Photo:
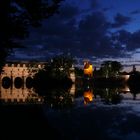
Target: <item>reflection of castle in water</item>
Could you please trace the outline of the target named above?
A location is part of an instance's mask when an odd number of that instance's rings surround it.
[[[87,104],[93,101],[94,96],[93,91],[93,89],[87,89],[89,90],[85,90],[83,95],[84,97],[84,104]]]
[[[124,85],[123,87],[111,88],[99,88],[87,86],[84,90],[83,93],[84,100],[84,104],[93,103],[91,102],[95,103],[94,102],[96,103],[103,102],[106,104],[121,104],[119,103],[124,104],[122,103],[129,104],[140,104],[140,91],[136,93],[137,92],[135,92],[130,89],[129,89],[128,85]]]

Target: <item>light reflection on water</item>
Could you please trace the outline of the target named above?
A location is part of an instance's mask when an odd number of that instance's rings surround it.
[[[74,84],[70,89],[66,90],[62,89],[53,89],[46,91],[46,97],[42,97],[37,94],[33,88],[29,88],[23,87],[18,89],[13,87],[7,88],[6,89],[1,86],[0,91],[0,99],[3,103],[8,104],[25,104],[32,103],[36,104],[39,103],[43,104],[41,111],[43,110],[43,114],[49,123],[52,127],[58,130],[61,135],[65,138],[63,139],[72,140],[94,139],[101,140],[105,139],[112,140],[123,140],[125,136],[125,138],[129,140],[134,139],[139,140],[140,136],[140,126],[138,125],[140,122],[139,115],[140,117],[140,97],[139,90],[135,90],[135,88],[130,88],[126,85],[121,87],[111,88],[102,88],[92,87],[89,85],[79,88],[78,89]],[[38,116],[38,112],[36,113],[37,108],[32,108],[24,114],[20,115],[18,114],[19,110],[22,112],[22,109],[25,110],[25,108],[21,108],[16,112],[13,118],[17,119],[19,115],[21,117],[25,120],[24,115],[31,113],[31,120],[27,117],[27,121],[30,123],[32,119],[36,116]],[[38,118],[35,120],[44,124],[44,120],[41,122],[42,118]],[[46,134],[46,130],[47,129],[43,127],[42,131],[45,131],[44,134]],[[33,126],[32,129],[39,129]],[[134,133],[137,136],[133,136]],[[35,114],[33,113],[35,109]],[[129,136],[132,135],[132,138]],[[3,117],[7,116],[7,114]]]
[[[19,103],[26,103],[24,104],[32,103],[36,104],[40,103],[44,104],[43,103],[49,104],[50,107],[63,108],[67,106],[71,107],[75,105],[78,99],[80,100],[81,104],[85,105],[93,103],[97,103],[102,102],[103,104],[107,104],[110,105],[115,104],[115,105],[128,102],[133,103],[140,103],[140,92],[130,89],[128,85],[124,85],[120,87],[112,88],[105,88],[97,87],[99,88],[93,87],[91,86],[87,84],[87,85],[83,87],[77,88],[75,84],[73,84],[70,89],[66,90],[62,89],[63,88],[49,90],[44,92],[46,94],[44,99],[44,96],[39,96],[38,93],[35,92],[34,88],[27,88],[26,86],[20,87],[22,88],[17,88],[13,86],[12,86],[8,88],[4,88],[1,84],[0,89],[0,100],[4,103],[12,103],[10,104]],[[44,101],[45,99],[45,103]]]
[[[99,88],[93,87],[95,88],[87,86],[86,91],[85,89],[83,94],[84,98],[83,100],[84,104],[92,103],[96,102],[97,103],[102,102],[104,104],[111,105],[115,104],[115,105],[119,104],[119,105],[123,103],[131,103],[135,104],[140,103],[140,91],[130,90],[131,89],[127,86],[129,85],[123,85],[122,87],[110,88]]]
[[[121,87],[111,88],[98,88],[88,85],[80,89],[75,88],[74,102],[74,108],[66,110],[57,110],[51,109],[47,106],[43,109],[51,125],[56,128],[64,135],[64,139],[73,140],[81,140],[88,139],[105,140],[103,139],[112,140],[124,140],[124,138],[127,140],[139,140],[140,136],[140,126],[138,125],[140,122],[139,115],[140,117],[140,94],[139,90],[135,90],[135,88],[129,88],[126,84]]]
[[[43,103],[43,98],[39,96],[37,95],[39,94],[35,93],[33,88],[28,88],[24,86],[25,87],[17,88],[13,86],[12,86],[8,88],[4,88],[1,84],[0,86],[0,100],[2,103],[9,104],[16,104],[14,103],[20,104],[24,104],[22,103],[26,104],[31,103],[38,104]]]

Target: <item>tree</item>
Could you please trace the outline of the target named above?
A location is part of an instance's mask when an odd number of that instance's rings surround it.
[[[49,86],[49,88],[53,87],[54,89],[54,86],[58,86],[59,88],[59,86],[66,87],[66,88],[71,86],[72,82],[72,80],[70,78],[70,74],[72,66],[73,65],[75,61],[72,56],[68,55],[61,55],[57,56],[53,58],[45,64],[44,68],[39,70],[34,76],[35,85],[37,86],[44,87],[45,87],[45,88]]]
[[[19,42],[21,41],[19,40],[25,39],[29,34],[29,28],[32,27],[38,27],[42,24],[41,23],[42,20],[51,16],[55,13],[56,13],[62,0],[1,0],[0,7],[1,26],[0,27],[0,72],[1,70],[1,69],[7,56],[10,54],[13,49],[14,48],[18,48],[23,47]]]
[[[84,76],[83,71],[84,70],[78,67],[75,67],[75,72],[76,76],[84,77],[82,76]]]
[[[106,77],[107,78],[108,78],[110,71],[110,61],[104,61],[101,65],[101,67],[102,75]]]
[[[122,68],[122,66],[120,62],[114,61],[104,61],[101,66],[102,74],[106,76],[106,78],[107,78],[111,76],[117,76],[117,75]]]
[[[104,89],[100,89],[101,93],[100,91],[101,94],[100,95],[102,99],[103,102],[104,100],[104,103],[109,104],[117,104],[121,102],[122,98],[122,97],[119,93],[117,88],[106,88]]]
[[[116,61],[112,61],[111,66],[112,68],[112,72],[114,73],[115,77],[121,69],[122,70],[123,67],[121,63]]]
[[[65,54],[57,56],[53,58],[52,58],[48,64],[46,65],[45,70],[51,75],[53,76],[51,77],[58,77],[58,79],[62,78],[66,76],[67,77],[69,77],[71,71],[70,70],[75,62],[74,58],[70,55],[63,55]]]
[[[50,90],[49,89],[48,93],[45,94],[46,98],[46,100],[45,100],[47,104],[48,105],[53,108],[56,109],[54,108],[59,109],[64,109],[73,107],[73,94],[72,96],[69,92],[69,89],[58,88],[54,88]]]

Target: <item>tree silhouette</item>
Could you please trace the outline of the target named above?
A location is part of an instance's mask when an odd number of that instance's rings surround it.
[[[49,61],[48,62],[45,66],[44,70],[45,68],[45,70],[51,78],[59,79],[63,79],[65,77],[69,77],[71,72],[71,69],[76,60],[72,57],[74,56],[68,55],[61,54],[63,55],[59,55],[54,57]]]
[[[104,61],[101,66],[103,75],[105,75],[107,78],[111,76],[116,76],[122,68],[122,66],[120,62],[114,61]]]
[[[27,38],[29,34],[29,28],[34,27],[39,27],[41,24],[42,20],[51,16],[58,11],[58,9],[62,0],[0,0],[0,15],[1,19],[0,24],[1,22],[0,31],[0,71],[2,67],[7,56],[8,55],[10,54],[13,49],[13,48],[17,48],[24,47],[20,44],[20,40]]]
[[[60,87],[67,88],[71,87],[72,83],[72,80],[70,78],[70,74],[73,70],[72,67],[75,62],[75,59],[70,55],[58,55],[60,56],[55,56],[55,57],[49,60],[48,61],[44,66],[44,68],[39,70],[36,74],[35,72],[34,78],[35,88],[49,88]]]

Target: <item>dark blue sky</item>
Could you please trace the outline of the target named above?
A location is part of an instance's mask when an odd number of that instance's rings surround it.
[[[35,29],[29,29],[31,32],[30,37],[22,42],[27,48],[23,49],[15,50],[12,56],[14,58],[21,59],[29,59],[44,60],[46,59],[62,53],[70,53],[78,58],[82,60],[87,58],[94,62],[97,61],[102,61],[107,59],[128,60],[128,59],[139,61],[140,43],[140,0],[65,0],[61,5],[59,14],[55,15],[49,19],[43,21],[42,27]]]

